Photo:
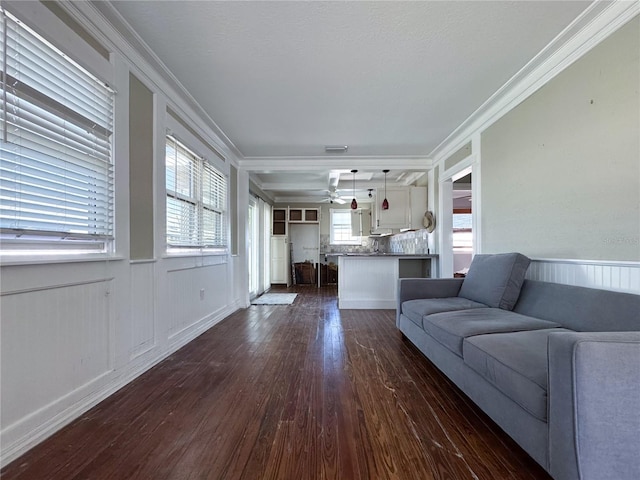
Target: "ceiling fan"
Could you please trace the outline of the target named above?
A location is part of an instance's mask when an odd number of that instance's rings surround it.
[[[328,194],[326,198],[320,201],[323,203],[330,203],[345,204],[346,202],[337,192],[337,190],[333,189],[329,189],[325,191],[328,193]]]

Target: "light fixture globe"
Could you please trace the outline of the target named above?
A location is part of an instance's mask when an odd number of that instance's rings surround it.
[[[387,174],[390,170],[386,169],[384,171],[383,169],[384,177],[384,199],[381,206],[382,210],[388,210],[389,208],[389,203],[386,197],[386,184]]]
[[[351,202],[351,209],[355,210],[356,209],[358,208],[357,199],[356,201],[355,194],[355,174],[356,174],[358,170],[354,169],[355,170],[351,170],[351,172],[353,175],[353,198]]]

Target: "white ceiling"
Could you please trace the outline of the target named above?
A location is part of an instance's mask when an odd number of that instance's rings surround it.
[[[500,1],[346,2],[130,1],[111,2],[122,16],[183,85],[220,128],[249,170],[255,159],[254,180],[276,198],[288,201],[315,186],[314,192],[322,197],[331,177],[330,169],[351,170],[350,159],[370,160],[371,186],[381,185],[381,168],[390,168],[390,186],[402,172],[415,170],[445,138],[579,15],[592,2],[576,1]],[[347,154],[325,154],[324,145],[349,145]],[[340,188],[351,188],[351,174],[342,174]],[[273,168],[264,169],[273,160]]]

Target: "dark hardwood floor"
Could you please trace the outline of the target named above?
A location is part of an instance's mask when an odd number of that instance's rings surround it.
[[[411,345],[395,328],[395,312],[388,310],[337,310],[336,288],[299,286],[285,290],[300,293],[292,306],[253,306],[235,313],[8,466],[1,473],[2,480],[35,479],[280,479],[303,480],[326,479],[407,479],[548,479],[547,474]]]

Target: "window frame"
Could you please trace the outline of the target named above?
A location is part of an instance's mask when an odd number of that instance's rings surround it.
[[[473,248],[472,225],[473,217],[470,209],[456,209],[453,213],[452,245],[453,249],[460,252],[471,252]],[[464,223],[464,226],[456,226],[461,223]]]
[[[330,245],[357,246],[362,244],[362,236],[355,236],[351,235],[351,215],[353,215],[353,211],[350,209],[340,209],[330,208],[330,221],[329,225],[330,233]],[[336,239],[336,234],[334,220],[335,214],[344,215],[349,213],[349,221],[348,228],[350,239]]]
[[[0,228],[0,255],[4,263],[47,262],[61,260],[101,258],[113,254],[115,242],[114,128],[115,91],[97,75],[76,62],[69,53],[62,50],[64,33],[45,36],[31,27],[32,19],[19,10],[17,14],[0,5],[0,19],[3,31],[3,49],[21,49],[14,59],[1,62],[2,78],[13,82],[0,90],[2,113],[0,117],[4,187],[1,192],[0,209],[5,218]],[[103,73],[112,71],[112,65],[92,49],[87,62]],[[74,96],[56,86],[53,71],[64,72],[68,76]],[[79,188],[74,198],[65,193],[74,184]],[[30,76],[28,68],[24,64],[33,65],[35,76]],[[87,105],[101,105],[95,110],[87,109]],[[10,133],[6,122],[15,123]],[[79,149],[74,153],[69,144]],[[24,44],[38,46],[36,50]]]
[[[191,148],[191,142],[186,142],[169,130],[165,137],[165,238],[166,254],[171,255],[227,254],[229,249],[228,206],[229,178],[209,160]],[[169,158],[168,154],[170,141],[186,155],[189,162],[189,193],[185,194],[179,187],[179,177],[177,161],[172,181],[169,175]],[[181,221],[180,213],[171,212],[170,202],[179,202],[194,208],[193,219],[187,219],[189,226],[195,228],[195,232],[176,231],[170,232],[176,221],[184,227],[184,221]],[[212,229],[207,228],[207,217],[213,218]],[[170,181],[176,188],[170,189]],[[208,184],[205,190],[205,180]],[[174,239],[169,238],[174,234]],[[176,160],[178,153],[176,149]]]

